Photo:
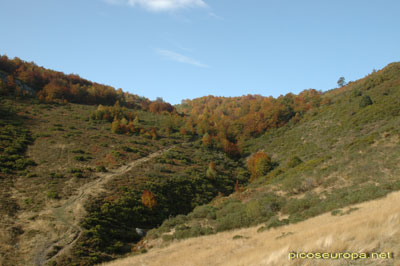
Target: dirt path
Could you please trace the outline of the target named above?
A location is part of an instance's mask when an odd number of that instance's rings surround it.
[[[39,246],[34,259],[34,265],[45,265],[47,261],[55,258],[62,254],[66,254],[80,237],[83,231],[78,222],[85,216],[86,212],[84,206],[88,199],[96,196],[105,191],[104,185],[114,178],[121,175],[125,174],[133,168],[138,166],[166,152],[172,148],[169,148],[155,152],[145,157],[141,158],[110,172],[98,174],[99,178],[91,182],[87,183],[78,189],[74,195],[63,201],[61,201],[59,205],[51,208],[50,212],[46,212],[53,218],[53,223],[62,227],[62,233],[57,241],[48,241]]]

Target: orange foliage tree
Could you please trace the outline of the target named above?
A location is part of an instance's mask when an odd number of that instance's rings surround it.
[[[148,111],[151,105],[151,111],[158,113],[165,112],[172,113],[177,111],[173,106],[158,99],[153,104],[149,99],[125,92],[120,89],[116,89],[110,86],[100,84],[86,80],[77,75],[73,74],[67,75],[63,73],[43,68],[38,66],[32,62],[26,62],[16,57],[12,60],[5,55],[0,55],[0,71],[6,72],[8,76],[15,78],[23,82],[35,91],[40,101],[45,102],[68,102],[84,104],[95,104],[112,105],[118,101],[124,106],[131,108],[140,109]],[[2,94],[12,94],[16,91],[13,83],[7,84],[12,89],[0,88]],[[4,84],[8,82],[3,80]]]
[[[247,166],[250,173],[251,174],[250,181],[253,181],[258,178],[264,175],[269,171],[270,171],[272,167],[272,163],[270,157],[268,157],[266,153],[262,151],[259,151],[252,155],[247,161]]]
[[[147,190],[144,190],[142,194],[141,201],[142,199],[142,204],[147,207],[151,209],[157,205],[157,203],[156,199],[154,195],[151,191]]]

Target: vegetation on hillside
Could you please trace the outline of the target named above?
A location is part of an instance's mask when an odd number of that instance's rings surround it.
[[[245,141],[251,138],[258,136],[271,129],[280,127],[291,121],[294,123],[300,121],[307,111],[312,110],[330,103],[329,98],[323,98],[322,93],[312,89],[302,91],[299,95],[289,94],[281,96],[276,99],[272,97],[265,97],[258,95],[250,95],[239,97],[218,97],[210,96],[199,98],[192,100],[184,100],[180,106],[178,106],[178,110],[188,115],[185,125],[181,130],[182,134],[197,135],[202,137],[203,145],[210,148],[215,148],[223,150],[232,157],[238,157],[242,151]]]
[[[35,162],[24,155],[27,145],[31,144],[33,140],[30,133],[23,125],[23,116],[17,114],[10,102],[2,101],[0,103],[0,172],[5,173],[10,173],[16,170],[24,170],[27,166],[31,166],[35,165]]]
[[[308,218],[352,204],[380,197],[400,189],[400,181],[396,173],[399,171],[400,107],[400,64],[391,64],[383,70],[376,72],[357,82],[352,82],[340,89],[328,92],[323,95],[332,104],[320,106],[306,113],[300,121],[290,121],[284,126],[270,129],[260,136],[246,140],[242,147],[242,152],[251,176],[250,183],[245,190],[238,190],[228,197],[215,200],[209,204],[197,208],[187,216],[181,216],[165,221],[163,225],[149,234],[150,238],[161,237],[166,241],[202,235],[200,228],[205,228],[210,233],[250,226],[265,222],[264,231],[269,228],[298,222]]]
[[[58,226],[72,226],[48,214],[47,208],[65,204],[83,185],[93,184],[110,173],[106,188],[85,202],[86,217],[79,222],[82,231],[69,253],[57,255],[62,248],[57,246],[50,250],[40,250],[49,262],[58,265],[90,265],[119,257],[131,251],[140,238],[135,228],[153,229],[148,233],[148,238],[160,238],[167,241],[209,234],[264,223],[263,230],[299,221],[355,203],[382,196],[400,188],[399,172],[400,104],[400,63],[395,63],[356,82],[341,83],[340,88],[323,93],[310,89],[297,95],[289,94],[276,98],[253,95],[238,97],[206,97],[184,101],[176,108],[160,99],[153,101],[85,80],[76,75],[68,75],[39,67],[35,64],[0,56],[0,91],[2,98],[0,108],[0,180],[6,192],[0,199],[9,205],[8,210],[2,210],[3,219],[14,217],[17,212],[32,212],[30,218],[14,226],[11,222],[3,223],[9,244],[48,237],[48,242],[57,242],[49,232]],[[118,175],[112,171],[161,150],[163,152]],[[0,246],[0,251],[6,258],[5,264],[17,260],[19,252],[11,247]],[[45,235],[30,224],[47,224]],[[32,250],[32,243],[25,246],[26,250]],[[8,199],[13,192],[13,200]]]
[[[175,109],[169,104],[159,100],[152,102],[145,98],[122,91],[122,89],[116,89],[110,86],[100,84],[86,80],[75,74],[66,74],[41,67],[32,62],[26,62],[18,58],[10,59],[5,55],[0,56],[0,95],[12,95],[20,97],[32,96],[37,97],[40,101],[49,103],[58,102],[60,103],[65,102],[94,105],[92,104],[114,105],[118,100],[121,105],[131,108],[146,110],[151,112],[158,113],[165,111],[170,113]]]

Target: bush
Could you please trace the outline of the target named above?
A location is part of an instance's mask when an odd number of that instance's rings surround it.
[[[198,225],[196,225],[192,227],[182,227],[182,229],[176,228],[176,230],[174,234],[174,237],[177,239],[183,239],[193,237],[198,237],[198,236],[211,234],[214,232],[212,228],[210,227],[202,227]]]
[[[84,178],[85,176],[81,173],[74,173],[74,176],[78,178]]]
[[[47,196],[49,199],[58,199],[60,198],[58,193],[56,191],[50,190],[52,191],[48,191]]]
[[[370,96],[366,95],[364,96],[363,96],[361,100],[359,106],[361,107],[359,108],[363,108],[365,107],[373,104],[372,100],[371,100]]]
[[[102,173],[107,172],[107,169],[103,166],[97,166],[96,169],[97,172],[104,172]]]
[[[76,173],[82,173],[83,171],[81,169],[77,168],[72,168],[68,171],[73,174]]]
[[[289,224],[289,220],[287,219],[280,220],[275,216],[271,218],[266,224],[266,228],[268,229],[277,227]]]
[[[51,178],[64,178],[64,175],[60,173],[56,173],[52,172],[49,174]]]
[[[72,153],[79,154],[85,154],[86,152],[80,149],[75,149],[77,150],[72,150]]]
[[[299,165],[303,162],[299,157],[295,156],[294,156],[290,158],[287,164],[287,168],[293,168]]]
[[[166,242],[171,241],[174,239],[174,236],[169,234],[166,234],[162,235],[162,240]]]
[[[79,155],[77,156],[75,156],[74,159],[78,161],[87,161],[93,158],[91,156],[87,156]]]
[[[216,231],[219,232],[238,228],[247,227],[251,224],[251,220],[249,218],[246,214],[244,210],[241,210],[227,215],[218,219],[217,218],[217,222]]]
[[[194,209],[193,212],[188,215],[190,219],[191,218],[208,218],[215,219],[216,217],[216,212],[217,208],[207,205],[202,205],[204,206],[199,206]]]

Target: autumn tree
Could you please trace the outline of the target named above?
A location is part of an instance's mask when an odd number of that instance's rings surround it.
[[[236,144],[231,142],[230,141],[225,139],[224,141],[223,139],[223,149],[225,153],[229,156],[233,158],[236,158],[240,156],[240,152]]]
[[[133,121],[133,125],[138,126],[140,125],[140,122],[139,117],[140,116],[136,115]]]
[[[8,75],[6,79],[5,80],[5,84],[6,92],[7,94],[11,94],[14,93],[15,90],[17,86],[14,78],[12,75]]]
[[[142,194],[141,201],[142,199],[142,204],[148,208],[152,209],[154,207],[158,204],[157,203],[156,199],[154,195],[151,191],[147,190],[144,190]]]
[[[114,119],[111,125],[111,131],[114,133],[118,134],[122,133],[122,132],[119,119],[116,117],[114,117]]]
[[[202,143],[205,147],[210,148],[212,147],[212,137],[207,133],[205,133],[202,138]]]
[[[0,79],[0,95],[6,95],[7,93],[6,85],[5,84],[1,78]]]
[[[157,132],[157,129],[154,127],[152,127],[149,132],[151,136],[151,137],[153,140],[157,140],[159,136]]]
[[[216,168],[216,164],[214,162],[210,162],[206,172],[206,177],[210,178],[212,179],[216,177],[217,173]]]
[[[247,166],[250,173],[251,174],[250,181],[253,181],[262,176],[272,169],[272,164],[271,160],[264,151],[259,151],[252,155],[247,161]]]

